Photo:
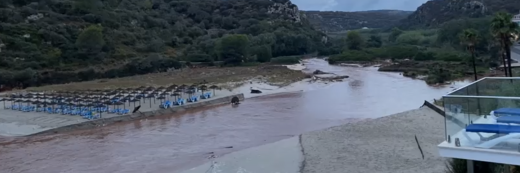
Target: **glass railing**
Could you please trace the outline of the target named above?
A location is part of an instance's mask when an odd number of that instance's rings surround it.
[[[519,152],[520,150],[520,78],[486,78],[481,80],[453,92],[443,97],[446,119],[446,141],[451,145],[459,147],[470,147],[477,148]]]

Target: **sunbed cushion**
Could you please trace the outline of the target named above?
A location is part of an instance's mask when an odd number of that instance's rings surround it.
[[[514,115],[520,115],[520,108],[499,108],[501,109],[494,110],[494,114],[499,114]]]
[[[502,117],[498,117],[497,120],[498,123],[511,123],[520,124],[520,116],[500,116]]]
[[[475,132],[494,133],[504,134],[515,133],[520,133],[520,126],[512,125],[492,124],[471,124],[466,127],[466,132]]]

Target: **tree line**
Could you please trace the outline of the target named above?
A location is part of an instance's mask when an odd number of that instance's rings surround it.
[[[197,1],[185,0],[27,0],[13,1],[9,0],[0,2],[0,46],[0,71],[1,76],[21,76],[3,79],[13,79],[8,82],[2,80],[0,84],[14,87],[50,84],[84,80],[78,72],[95,71],[101,77],[113,76],[115,70],[120,75],[133,75],[138,74],[134,68],[143,71],[157,72],[163,70],[163,67],[149,68],[148,63],[156,64],[165,61],[178,63],[179,62],[204,62],[210,64],[223,61],[225,65],[239,65],[243,63],[270,62],[272,57],[301,55],[316,52],[324,47],[324,34],[315,30],[288,0],[225,0],[201,0]],[[63,78],[57,74],[66,74],[71,77]],[[53,80],[42,80],[48,75]],[[23,76],[35,76],[28,80]],[[155,57],[153,61],[148,57]]]

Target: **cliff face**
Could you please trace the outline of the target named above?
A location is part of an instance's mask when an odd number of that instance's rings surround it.
[[[400,22],[398,26],[402,28],[412,28],[435,27],[452,19],[468,17],[473,18],[483,17],[487,15],[491,15],[501,10],[516,14],[520,8],[520,1],[516,0],[488,0],[484,1],[478,0],[430,0],[422,5],[414,12],[405,19]]]
[[[308,19],[315,28],[325,32],[336,32],[355,29],[360,29],[364,27],[371,28],[388,28],[397,25],[399,21],[405,18],[413,12],[406,11],[391,10],[377,10],[373,11],[346,12],[318,11],[306,11],[304,12]]]

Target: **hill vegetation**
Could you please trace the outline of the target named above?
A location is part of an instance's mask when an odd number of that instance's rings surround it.
[[[334,45],[329,48],[327,53],[331,54],[328,62],[335,64],[346,62],[367,62],[379,60],[391,59],[394,63],[388,66],[384,66],[379,69],[382,71],[397,71],[404,72],[404,75],[414,77],[422,75],[428,75],[427,83],[442,83],[447,80],[466,76],[472,73],[472,59],[464,44],[465,40],[460,35],[467,29],[474,29],[479,36],[478,41],[474,46],[476,57],[476,64],[478,68],[478,73],[485,73],[486,69],[499,66],[502,58],[500,54],[501,47],[491,33],[492,17],[486,17],[484,18],[467,18],[452,20],[445,23],[436,29],[408,30],[403,30],[395,28],[388,32],[379,30],[357,30],[348,32],[342,37],[334,38],[329,41]]]
[[[171,68],[178,68],[191,62],[204,62],[211,65],[219,62],[224,65],[238,65],[251,62],[269,62],[272,57],[299,55],[313,53],[323,47],[326,40],[323,34],[313,29],[305,17],[294,4],[287,0],[112,0],[1,0],[0,5],[0,86],[20,87],[88,80],[99,78],[110,78],[165,71]]]
[[[417,10],[401,21],[399,23],[398,27],[402,29],[418,29],[427,27],[430,28],[439,27],[443,24],[453,19],[470,18],[479,18],[488,16],[500,11],[504,10],[510,13],[515,14],[519,12],[520,8],[520,1],[516,0],[489,0],[485,1],[475,0],[430,0],[420,6]]]
[[[364,27],[371,28],[389,28],[393,27],[398,24],[399,21],[407,17],[407,16],[413,12],[408,11],[392,10],[375,10],[371,11],[346,12],[332,11],[305,11],[305,14],[309,20],[310,23],[317,29],[324,32],[338,32],[350,30],[360,29]]]

